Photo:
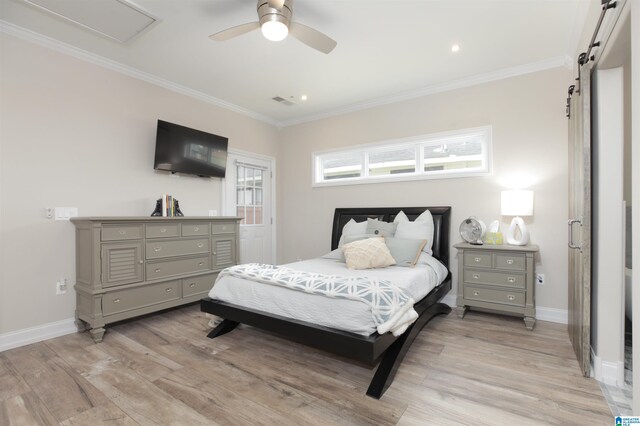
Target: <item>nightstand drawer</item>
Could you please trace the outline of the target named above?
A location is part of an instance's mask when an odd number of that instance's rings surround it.
[[[522,271],[526,271],[526,262],[524,254],[504,253],[496,253],[495,256],[497,269],[505,269]]]
[[[211,229],[213,234],[230,233],[235,232],[235,223],[232,222],[224,223],[225,222],[221,223],[212,224]]]
[[[464,285],[464,298],[468,300],[472,300],[484,302],[518,306],[524,306],[525,302],[525,293],[513,291],[490,289],[478,286],[468,285]]]
[[[464,253],[464,265],[467,266],[479,267],[490,268],[492,267],[492,257],[491,253],[486,253],[469,251]]]
[[[521,288],[525,289],[525,274],[512,273],[480,271],[464,269],[464,283],[496,285],[499,286]]]

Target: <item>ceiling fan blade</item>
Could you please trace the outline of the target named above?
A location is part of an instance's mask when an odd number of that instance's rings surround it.
[[[312,28],[299,23],[294,22],[289,25],[289,33],[296,38],[305,44],[317,50],[326,54],[330,53],[336,46],[337,42],[324,34]]]
[[[283,6],[284,6],[285,0],[268,0],[268,3],[269,7],[279,10],[282,10]]]
[[[227,29],[211,35],[209,37],[210,39],[218,41],[224,41],[241,35],[249,32],[256,29],[260,28],[259,22],[252,22],[232,27]]]

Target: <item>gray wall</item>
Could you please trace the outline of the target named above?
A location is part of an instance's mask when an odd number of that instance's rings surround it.
[[[277,157],[278,129],[250,118],[6,35],[1,35],[2,51],[0,90],[0,197],[0,259],[0,334],[25,328],[71,318],[75,307],[75,297],[73,289],[63,296],[55,296],[55,282],[66,276],[72,285],[75,280],[74,229],[70,222],[47,220],[44,207],[78,206],[80,215],[150,215],[156,200],[165,191],[178,198],[185,215],[207,215],[209,208],[221,211],[220,200],[221,181],[182,175],[178,177],[153,170],[156,123],[158,118],[230,137],[230,147]]]
[[[567,309],[567,242],[566,238],[567,202],[567,123],[564,111],[566,89],[572,78],[571,71],[563,68],[545,71],[397,103],[290,127],[284,129],[279,172],[280,180],[278,206],[280,222],[278,236],[279,260],[286,262],[320,255],[329,251],[333,210],[337,207],[366,206],[452,206],[451,244],[461,241],[456,228],[464,218],[474,214],[487,223],[495,219],[501,219],[504,231],[510,218],[500,218],[500,190],[521,185],[534,191],[534,217],[524,218],[530,230],[532,243],[539,244],[538,271],[546,273],[547,284],[537,289],[537,306],[561,310]],[[492,176],[480,177],[311,188],[311,156],[315,151],[485,125],[493,125],[494,172]],[[456,251],[452,248],[453,265]]]

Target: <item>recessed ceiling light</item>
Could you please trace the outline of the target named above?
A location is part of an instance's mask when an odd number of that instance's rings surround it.
[[[451,48],[451,51],[455,53],[459,51],[460,49],[460,45],[458,44],[453,44]]]
[[[301,95],[300,99],[303,101],[306,101],[308,99],[307,95],[303,95],[305,94]]]

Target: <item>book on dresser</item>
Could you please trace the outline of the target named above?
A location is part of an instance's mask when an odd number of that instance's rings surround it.
[[[220,270],[236,264],[238,259],[238,229],[240,217],[78,217],[70,219],[76,228],[76,323],[80,329],[88,329],[96,342],[102,341],[106,324],[197,301],[206,296],[211,288]]]

